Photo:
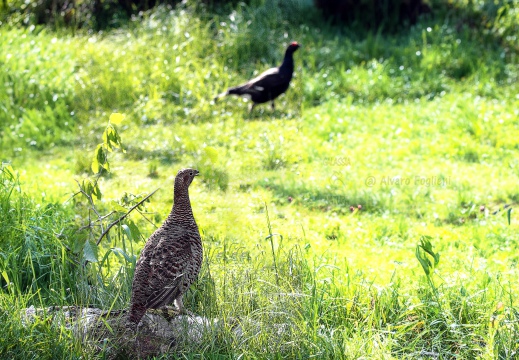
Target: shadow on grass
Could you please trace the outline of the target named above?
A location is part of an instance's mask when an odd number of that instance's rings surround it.
[[[321,189],[307,188],[291,185],[286,186],[280,183],[260,181],[258,185],[272,191],[275,197],[275,203],[279,205],[286,205],[291,203],[302,206],[310,210],[315,210],[323,212],[333,212],[343,215],[355,211],[359,211],[371,213],[384,213],[389,207],[390,201],[389,194],[385,197],[381,197],[380,194],[370,193],[363,191],[341,191],[338,189],[332,189],[325,191]]]

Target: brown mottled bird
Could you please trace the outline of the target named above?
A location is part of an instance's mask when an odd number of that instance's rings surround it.
[[[250,113],[256,105],[270,101],[273,111],[275,107],[274,100],[288,89],[290,83],[293,75],[294,66],[293,53],[301,46],[297,42],[293,42],[287,47],[282,64],[278,67],[269,69],[253,79],[244,84],[231,88],[215,97],[215,102],[221,97],[229,95],[247,96],[252,100],[253,104],[250,109]]]
[[[202,259],[202,246],[200,234],[192,212],[188,189],[195,176],[199,174],[197,170],[188,168],[179,171],[175,179],[174,188],[174,202],[172,210],[162,226],[151,235],[142,251],[137,263],[133,281],[131,303],[127,326],[134,331],[148,309],[158,309],[174,302],[180,312],[185,312],[182,300],[183,295],[197,278],[201,267]]]

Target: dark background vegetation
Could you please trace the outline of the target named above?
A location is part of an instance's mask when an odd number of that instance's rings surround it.
[[[291,1],[274,0],[275,6],[287,6],[288,11],[292,3],[307,2],[316,9],[315,17],[322,17],[336,24],[385,31],[397,31],[402,28],[416,23],[420,16],[430,16],[440,18],[453,17],[459,22],[458,26],[467,25],[474,28],[482,28],[505,37],[516,34],[519,29],[513,26],[513,22],[506,23],[508,12],[513,10],[514,0],[483,1],[419,0],[310,0]],[[27,1],[17,0],[2,0],[2,20],[11,24],[18,23],[26,25],[49,24],[57,26],[63,25],[79,28],[101,29],[118,26],[130,18],[161,4],[172,7],[187,1],[173,0],[31,0]],[[262,2],[261,0],[199,0],[200,10],[209,7],[214,11],[245,5],[254,6]]]

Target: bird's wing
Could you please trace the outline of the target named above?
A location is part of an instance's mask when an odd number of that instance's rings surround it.
[[[251,80],[247,83],[247,88],[251,90],[262,91],[266,88],[272,88],[276,87],[285,83],[286,81],[285,77],[280,73],[279,68],[271,68],[262,73],[255,78]]]
[[[182,241],[188,235],[182,232],[178,232],[177,234],[168,236],[161,239],[151,255],[150,264],[150,280],[148,285],[149,295],[146,300],[146,308],[157,308],[172,303],[180,294],[180,286],[186,273],[188,262],[190,258],[191,248],[190,242]]]

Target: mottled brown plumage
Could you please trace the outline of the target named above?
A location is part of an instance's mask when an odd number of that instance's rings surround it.
[[[180,311],[184,311],[182,299],[183,295],[197,278],[202,262],[202,245],[199,231],[192,212],[189,196],[188,188],[194,178],[199,172],[193,169],[185,169],[179,171],[175,179],[174,190],[174,202],[172,210],[162,226],[151,235],[142,251],[137,263],[133,281],[131,302],[127,325],[134,331],[147,309],[158,309],[174,302]]]

